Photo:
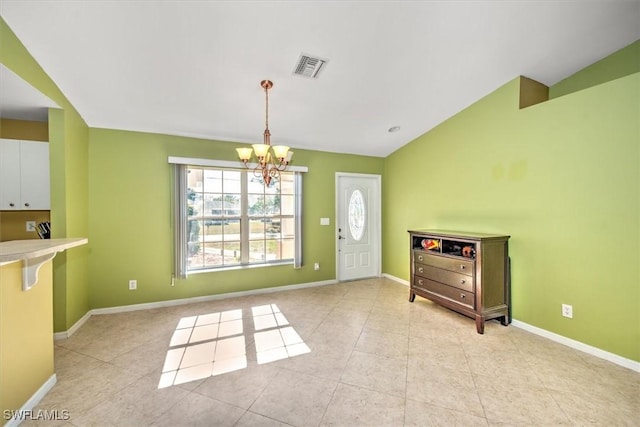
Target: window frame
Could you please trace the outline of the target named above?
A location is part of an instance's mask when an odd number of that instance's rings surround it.
[[[216,266],[204,266],[200,268],[188,268],[188,239],[187,230],[189,221],[188,210],[187,191],[188,185],[187,171],[190,167],[202,169],[238,170],[242,175],[250,177],[251,171],[255,165],[249,165],[249,170],[240,162],[174,157],[169,157],[169,163],[173,165],[173,195],[172,193],[174,236],[174,275],[179,278],[185,278],[190,274],[248,268],[293,264],[294,268],[300,268],[302,264],[302,173],[309,171],[306,167],[294,166],[289,166],[286,171],[288,173],[293,172],[294,192],[294,259],[258,262],[242,262],[237,264]],[[242,185],[241,194],[243,208],[239,218],[241,226],[240,241],[243,261],[248,260],[249,247],[251,240],[249,233],[249,223],[252,217],[249,213],[248,198],[248,178],[241,178]],[[277,217],[290,217],[290,215],[281,215]]]

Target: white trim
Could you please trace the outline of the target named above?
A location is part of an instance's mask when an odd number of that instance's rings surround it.
[[[19,410],[19,413],[22,413],[32,411],[33,409],[53,387],[57,381],[57,377],[54,372],[42,385],[23,405]],[[4,425],[4,427],[14,427],[19,425],[25,419],[14,418],[10,418]]]
[[[553,341],[594,356],[611,362],[640,373],[640,362],[625,358],[615,354],[603,350],[560,335],[528,324],[518,320],[512,319],[511,325],[524,330]],[[383,276],[410,287],[409,281],[384,273]]]
[[[383,273],[382,276],[391,280],[395,281],[408,287],[410,286],[410,282],[406,280],[396,277],[387,273]]]
[[[54,333],[54,340],[59,340],[68,338],[76,332],[91,316],[91,309],[71,327],[67,330],[62,332],[58,332]]]
[[[113,307],[95,309],[91,310],[91,314],[108,314],[134,311],[180,305],[224,299],[244,296],[261,294],[289,290],[300,289],[328,285],[337,283],[337,280],[328,280],[324,281],[312,282],[300,284],[271,287],[259,289],[204,296],[155,302]]]
[[[222,167],[231,168],[244,169],[245,165],[241,162],[237,161],[230,161],[209,159],[193,158],[170,156],[168,158],[168,163],[173,164],[180,164],[196,166]],[[308,167],[304,166],[298,166],[288,165],[286,169],[287,171],[296,172],[308,172]],[[259,164],[255,163],[247,163],[247,168],[253,169]]]
[[[512,325],[519,328],[580,351],[611,362],[640,373],[640,362],[635,361],[580,342],[563,336],[534,326],[528,324],[524,322],[512,319]]]
[[[174,306],[244,296],[329,285],[338,283],[336,279],[292,285],[280,286],[244,291],[213,295],[180,299],[113,307],[94,309],[88,312],[67,331],[55,333],[54,339],[66,339],[74,333],[93,315],[118,313]],[[635,361],[551,332],[528,324],[513,318],[511,325],[524,330],[575,349],[640,373],[640,362]],[[388,278],[406,286],[410,285],[408,281],[383,272],[382,277]],[[53,374],[53,384],[45,390],[43,396],[55,383],[55,374]],[[9,422],[4,427],[10,427]],[[40,393],[44,386],[36,394]],[[39,402],[42,396],[35,403]],[[51,377],[47,382],[51,381]]]
[[[111,314],[143,310],[151,309],[217,300],[236,297],[269,293],[281,291],[291,290],[322,286],[334,284],[338,283],[336,279],[321,281],[290,285],[278,286],[252,290],[227,293],[163,301],[148,303],[93,309],[88,312],[67,331],[55,333],[54,338],[55,340],[68,338],[82,326],[92,315]]]
[[[351,173],[347,172],[336,172],[335,175],[335,227],[339,226],[340,217],[339,208],[340,200],[339,183],[341,178],[364,178],[373,179],[377,188],[376,203],[374,207],[376,214],[375,232],[377,233],[377,263],[375,277],[380,277],[382,274],[382,181],[382,175],[378,174]],[[340,280],[340,253],[338,240],[336,237],[335,242],[336,270],[335,273],[337,279]],[[359,280],[357,279],[343,279],[346,280]]]

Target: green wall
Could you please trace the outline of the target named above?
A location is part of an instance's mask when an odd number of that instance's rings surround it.
[[[604,59],[593,64],[550,87],[549,97],[554,98],[568,94],[635,73],[640,72],[640,40],[639,40],[615,52]]]
[[[518,106],[519,78],[510,82],[388,157],[385,163],[383,272],[409,280],[408,228],[435,228],[509,234],[512,265],[512,300],[515,319],[634,360],[640,360],[639,284],[640,198],[639,108],[640,72],[626,77],[520,110]],[[561,317],[561,303],[573,304],[574,319]]]
[[[88,128],[84,121],[55,84],[47,75],[28,52],[4,21],[0,17],[0,62],[60,106],[60,109],[51,109],[49,115],[50,166],[51,174],[51,211],[52,237],[85,237],[88,233]],[[57,332],[67,330],[89,310],[88,287],[88,250],[85,246],[58,254],[54,260],[54,328]]]
[[[89,234],[90,308],[107,307],[241,291],[275,286],[305,283],[335,279],[335,171],[382,174],[384,160],[380,158],[327,153],[295,149],[293,164],[310,168],[303,178],[303,252],[304,266],[296,271],[290,265],[242,269],[194,274],[171,287],[172,265],[172,213],[171,208],[172,170],[167,161],[169,156],[189,157],[224,160],[236,160],[235,148],[238,144],[156,134],[100,129],[90,129],[89,170]],[[128,279],[135,279],[139,282],[137,291],[128,291]],[[332,217],[331,226],[320,226],[320,217]],[[320,262],[320,271],[313,271],[313,262]]]
[[[335,171],[383,174],[383,272],[408,280],[408,228],[445,228],[511,234],[513,312],[516,319],[640,362],[639,302],[640,260],[639,108],[640,78],[638,61],[639,41],[550,88],[553,100],[518,111],[519,79],[515,79],[385,159],[296,150],[295,163],[310,167],[304,179],[304,267],[298,271],[287,265],[192,275],[170,287],[172,268],[171,169],[167,162],[168,155],[233,160],[236,144],[152,134],[88,128],[69,102],[0,18],[0,61],[62,107],[51,111],[49,124],[52,180],[52,220],[54,237],[89,236],[90,245],[57,255],[54,265],[54,310],[56,331],[66,330],[90,309],[335,279]],[[560,317],[560,303],[574,305],[574,319]],[[138,279],[138,291],[127,291],[127,281]],[[332,226],[319,226],[319,217],[332,217]],[[319,272],[309,267],[320,261]]]

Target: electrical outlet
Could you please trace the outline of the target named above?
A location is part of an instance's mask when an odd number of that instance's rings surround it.
[[[26,221],[26,231],[28,232],[32,232],[36,231],[36,221]]]
[[[314,270],[316,270],[316,271],[320,269],[320,265],[317,261],[315,264],[314,262]]]
[[[563,317],[572,318],[573,316],[573,312],[572,305],[564,304],[562,304],[562,315]]]
[[[129,280],[129,290],[136,290],[137,288],[137,280]]]

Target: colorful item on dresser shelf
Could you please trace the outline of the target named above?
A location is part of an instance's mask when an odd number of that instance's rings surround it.
[[[474,250],[473,246],[464,246],[462,249],[462,256],[469,258],[475,258],[475,248]]]
[[[433,239],[423,239],[421,243],[422,247],[426,250],[437,250],[439,247],[439,240]]]

